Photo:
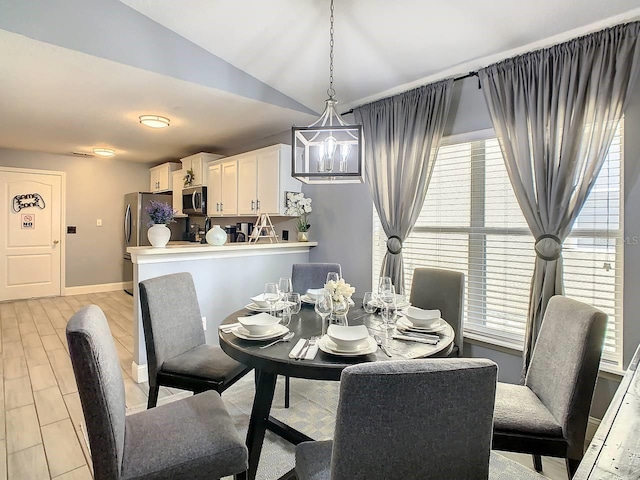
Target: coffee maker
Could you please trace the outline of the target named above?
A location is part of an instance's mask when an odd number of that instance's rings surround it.
[[[247,242],[252,232],[254,224],[245,222],[240,222],[236,224],[236,242]]]

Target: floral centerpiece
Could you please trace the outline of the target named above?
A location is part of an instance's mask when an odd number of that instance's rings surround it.
[[[152,200],[149,205],[144,208],[150,219],[148,226],[150,227],[154,225],[167,225],[175,222],[174,217],[177,212],[168,203],[164,203]]]
[[[311,201],[312,203],[312,198],[305,198],[304,193],[286,192],[286,207],[285,214],[291,216],[297,216],[297,223],[296,227],[299,233],[298,238],[299,241],[308,241],[307,233],[311,225],[308,222],[308,214],[312,212]]]
[[[347,324],[346,316],[349,309],[351,296],[355,293],[355,288],[354,288],[342,278],[337,281],[331,280],[324,285],[324,289],[330,293],[333,303],[333,309],[332,316],[333,320],[339,323]]]

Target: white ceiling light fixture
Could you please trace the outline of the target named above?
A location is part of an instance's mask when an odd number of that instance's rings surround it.
[[[306,127],[292,127],[292,176],[306,184],[359,183],[363,182],[364,173],[363,164],[363,142],[362,125],[348,125],[340,116],[336,109],[335,91],[333,85],[334,9],[334,0],[330,1],[330,58],[328,98],[324,112],[316,122]]]
[[[93,151],[94,154],[99,156],[102,157],[106,158],[115,156],[115,150],[106,148],[94,148]]]
[[[153,128],[165,128],[170,126],[170,118],[154,115],[143,115],[139,117],[140,123],[146,126]]]

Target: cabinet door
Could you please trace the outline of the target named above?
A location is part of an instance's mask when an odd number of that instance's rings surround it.
[[[158,168],[158,182],[159,186],[158,191],[168,191],[172,190],[172,172],[171,168],[169,164],[164,164]]]
[[[222,178],[221,171],[221,164],[209,166],[208,175],[207,189],[208,203],[208,212],[209,216],[217,216],[221,215],[222,190],[221,185]]]
[[[157,192],[159,188],[159,175],[158,170],[157,168],[154,168],[150,169],[150,186],[149,190],[152,192]]]
[[[221,187],[222,192],[221,201],[223,215],[237,215],[238,211],[238,204],[237,165],[236,161],[221,163],[222,171],[222,176]]]
[[[279,214],[279,197],[280,193],[279,178],[280,155],[277,149],[259,154],[257,161],[257,189],[258,213],[266,213],[271,215],[275,215]]]
[[[257,157],[254,155],[249,155],[238,159],[238,211],[238,215],[254,215],[257,213],[256,206],[257,179]]]
[[[172,173],[172,182],[173,188],[172,199],[173,209],[177,211],[177,215],[183,215],[182,208],[182,188],[180,188],[183,176],[183,172],[181,170],[177,170]]]

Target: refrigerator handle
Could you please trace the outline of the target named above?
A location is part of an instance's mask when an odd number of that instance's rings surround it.
[[[131,235],[131,207],[132,206],[128,205],[127,206],[125,214],[124,227],[124,231],[125,241],[126,245],[130,245]]]

